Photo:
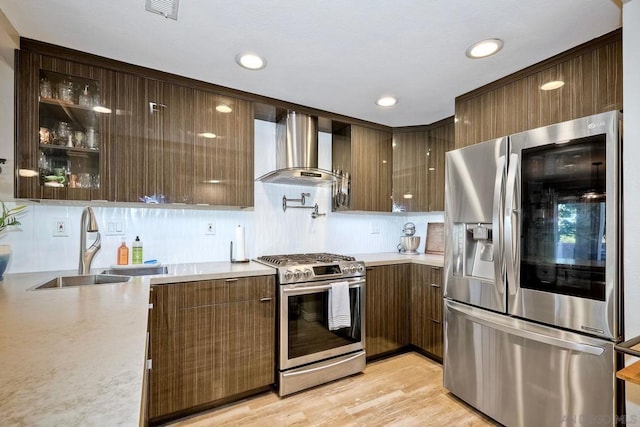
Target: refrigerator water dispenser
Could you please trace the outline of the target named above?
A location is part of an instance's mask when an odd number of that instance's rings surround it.
[[[453,275],[489,280],[495,280],[494,265],[494,258],[492,224],[488,223],[461,223],[454,225],[454,242],[456,242],[453,248]]]

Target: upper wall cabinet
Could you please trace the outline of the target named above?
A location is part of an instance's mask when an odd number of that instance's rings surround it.
[[[391,132],[363,127],[355,124],[333,133],[332,166],[334,170],[339,170],[343,173],[349,173],[351,178],[348,202],[341,206],[334,205],[334,209],[362,211],[391,212],[392,202],[391,198],[392,188],[392,169],[393,157]]]
[[[195,101],[195,157],[194,166],[195,202],[199,204],[238,206],[253,206],[254,157],[253,152],[253,103],[197,90],[194,97]]]
[[[421,212],[444,211],[444,183],[445,153],[454,148],[455,131],[453,117],[418,130],[404,129],[393,130],[393,190],[392,194],[394,212]]]
[[[621,30],[613,32],[483,87],[456,98],[455,107],[455,144],[457,148],[531,129],[603,112],[622,109],[622,47]],[[552,81],[561,81],[565,84],[556,90],[542,90],[541,85]]]
[[[21,198],[77,200],[107,199],[110,191],[109,184],[105,182],[105,173],[108,169],[113,117],[111,96],[112,92],[113,72],[95,67],[28,52],[19,52],[16,94],[17,98],[17,123],[16,162],[19,171],[16,180],[16,197]]]
[[[184,87],[142,78],[128,74],[118,73],[116,80],[116,120],[111,179],[113,183],[114,193],[112,200],[123,202],[153,201],[161,203],[193,203],[193,169],[194,155],[193,118],[193,90]]]
[[[249,207],[253,205],[253,102],[215,93],[215,86],[60,48],[51,48],[58,54],[75,57],[80,61],[56,58],[40,52],[18,51],[16,163],[19,171],[16,181],[16,197],[33,199],[96,200],[176,204],[218,205],[233,207]]]

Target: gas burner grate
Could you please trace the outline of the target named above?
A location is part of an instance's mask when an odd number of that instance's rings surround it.
[[[297,254],[275,255],[270,255],[258,257],[258,260],[275,266],[298,265],[320,263],[328,263],[340,261],[356,261],[355,257],[343,255],[327,253],[310,253],[308,254]]]

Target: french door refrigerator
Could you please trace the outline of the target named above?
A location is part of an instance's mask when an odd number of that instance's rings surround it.
[[[621,113],[613,111],[529,131],[448,152],[446,156],[445,228],[445,282],[444,289],[445,331],[444,386],[455,395],[504,425],[523,426],[598,424],[613,425],[621,410],[617,405],[620,387],[615,378],[616,356],[613,347],[621,338],[622,325],[619,253],[621,176],[618,159],[621,148]]]

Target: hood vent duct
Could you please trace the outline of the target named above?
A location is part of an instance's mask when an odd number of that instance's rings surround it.
[[[259,177],[257,181],[268,183],[309,186],[329,186],[343,177],[328,170],[318,169],[318,125],[317,118],[305,114],[294,112],[290,112],[277,123],[276,132],[276,170]]]

